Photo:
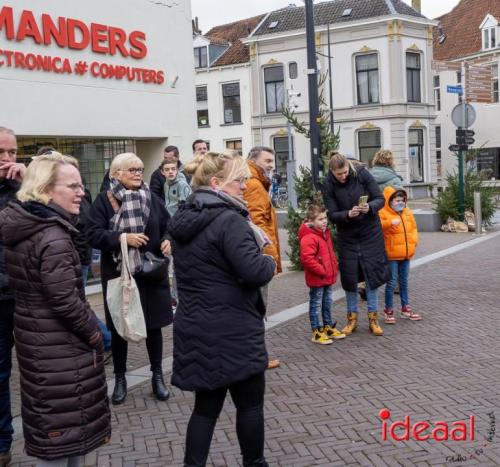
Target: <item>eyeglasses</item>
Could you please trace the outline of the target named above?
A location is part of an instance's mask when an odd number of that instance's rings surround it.
[[[127,169],[121,169],[128,171],[129,174],[143,174],[144,172],[144,168],[142,167],[131,167]]]
[[[80,192],[84,193],[85,191],[85,187],[81,184],[77,183],[73,183],[68,185],[63,183],[56,183],[55,185],[65,186],[66,187],[70,189],[75,193],[79,193]]]

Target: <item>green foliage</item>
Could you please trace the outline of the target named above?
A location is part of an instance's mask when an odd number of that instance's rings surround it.
[[[465,190],[464,202],[465,210],[474,211],[474,192],[481,192],[481,204],[482,218],[486,225],[490,225],[495,209],[493,197],[494,195],[494,188],[483,186],[484,177],[474,170],[469,168],[464,175],[464,184]],[[445,222],[448,218],[459,219],[458,201],[459,197],[459,178],[457,173],[447,175],[447,187],[443,192],[439,193],[434,202],[436,211]]]
[[[300,245],[298,237],[298,231],[305,218],[305,212],[310,204],[324,205],[321,193],[316,191],[313,186],[311,169],[301,166],[299,168],[299,175],[294,175],[294,182],[298,200],[298,209],[296,210],[289,206],[288,209],[288,220],[285,226],[288,232],[288,245],[290,249],[287,253],[291,261],[293,270],[302,270],[302,266],[300,262]],[[329,156],[332,151],[338,149],[340,139],[339,135],[340,129],[335,133],[332,133],[330,123],[331,115],[331,111],[326,102],[325,93],[325,83],[327,78],[326,74],[322,74],[319,78],[318,86],[319,90],[319,118],[321,153],[321,162],[323,167],[323,173],[328,173],[328,168]],[[283,111],[283,114],[294,128],[296,132],[303,135],[309,139],[310,133],[308,125],[304,122],[299,121],[295,114],[295,111],[288,108]],[[335,243],[335,228],[331,225],[329,225],[333,240]]]

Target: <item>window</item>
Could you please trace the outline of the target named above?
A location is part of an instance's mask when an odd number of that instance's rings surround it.
[[[419,53],[406,52],[406,57],[407,83],[407,98],[408,102],[421,102],[421,84],[420,80],[421,70],[421,57]]]
[[[227,84],[222,84],[223,105],[224,111],[224,123],[226,124],[241,123],[240,91],[239,83],[229,83]]]
[[[497,103],[499,102],[499,87],[498,68],[498,64],[494,64],[491,66],[492,78],[492,102]]]
[[[377,54],[373,53],[373,54],[359,55],[355,58],[357,93],[357,101],[358,105],[379,103],[379,83],[378,60]]]
[[[433,77],[434,91],[434,101],[436,109],[436,111],[440,111],[441,109],[441,96],[440,83],[440,79],[439,75],[437,75]]]
[[[442,163],[441,142],[441,126],[437,125],[435,127],[436,152],[437,170],[437,176],[440,177],[442,176]]]
[[[284,82],[283,65],[278,65],[276,66],[268,67],[264,69],[264,77],[266,97],[266,113],[272,113],[281,112],[284,107]]]
[[[202,47],[198,47],[194,48],[194,58],[195,68],[202,68],[207,67],[207,48],[208,47],[204,46]]]
[[[497,28],[493,27],[492,28],[488,28],[483,30],[483,49],[489,49],[496,48],[496,29]]]
[[[287,172],[287,161],[289,158],[289,152],[288,137],[275,137],[273,140],[273,148],[275,152],[275,173],[281,175],[281,185],[286,186]],[[293,144],[291,150],[293,153]]]
[[[237,151],[240,156],[242,156],[242,142],[241,138],[236,140],[226,140],[225,145],[227,150]]]
[[[289,68],[289,78],[292,79],[296,79],[298,76],[298,67],[296,62],[290,62],[288,66]]]
[[[204,127],[209,125],[208,102],[207,86],[197,86],[196,89],[197,113],[197,117],[198,127]]]
[[[409,157],[410,179],[410,183],[418,183],[424,181],[423,164],[423,129],[409,129]]]
[[[370,130],[368,131],[362,131],[358,132],[358,140],[359,156],[360,160],[370,166],[374,155],[381,147],[381,130]]]

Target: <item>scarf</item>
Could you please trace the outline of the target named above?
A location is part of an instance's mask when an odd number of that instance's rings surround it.
[[[121,204],[120,208],[115,213],[110,222],[111,230],[123,233],[144,233],[149,218],[151,207],[151,193],[148,186],[144,182],[138,190],[127,190],[117,179],[111,179],[110,190],[113,195]],[[132,275],[142,269],[142,257],[139,249],[129,246],[128,251],[129,261]],[[112,256],[118,264],[118,270],[121,270],[121,252]]]

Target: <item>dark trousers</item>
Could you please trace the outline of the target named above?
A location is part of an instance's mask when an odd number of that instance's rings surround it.
[[[15,304],[13,300],[1,300],[0,303],[0,453],[9,452],[12,442],[13,431],[10,398],[10,387],[9,383],[10,379],[12,364],[12,347],[14,342],[13,333],[13,317],[15,308]]]
[[[110,319],[107,324],[111,334],[111,346],[114,369],[114,374],[126,372],[127,355],[128,353],[128,342],[119,335]],[[147,332],[146,345],[149,358],[151,371],[162,371],[163,340],[161,327],[157,329],[148,329]]]
[[[185,467],[205,467],[216,422],[222,409],[228,389],[236,408],[236,430],[243,458],[244,465],[251,465],[263,460],[264,440],[264,419],[263,408],[265,388],[265,374],[261,373],[230,386],[210,391],[196,391],[195,396],[195,406],[188,425],[186,437],[186,450],[184,463]]]

